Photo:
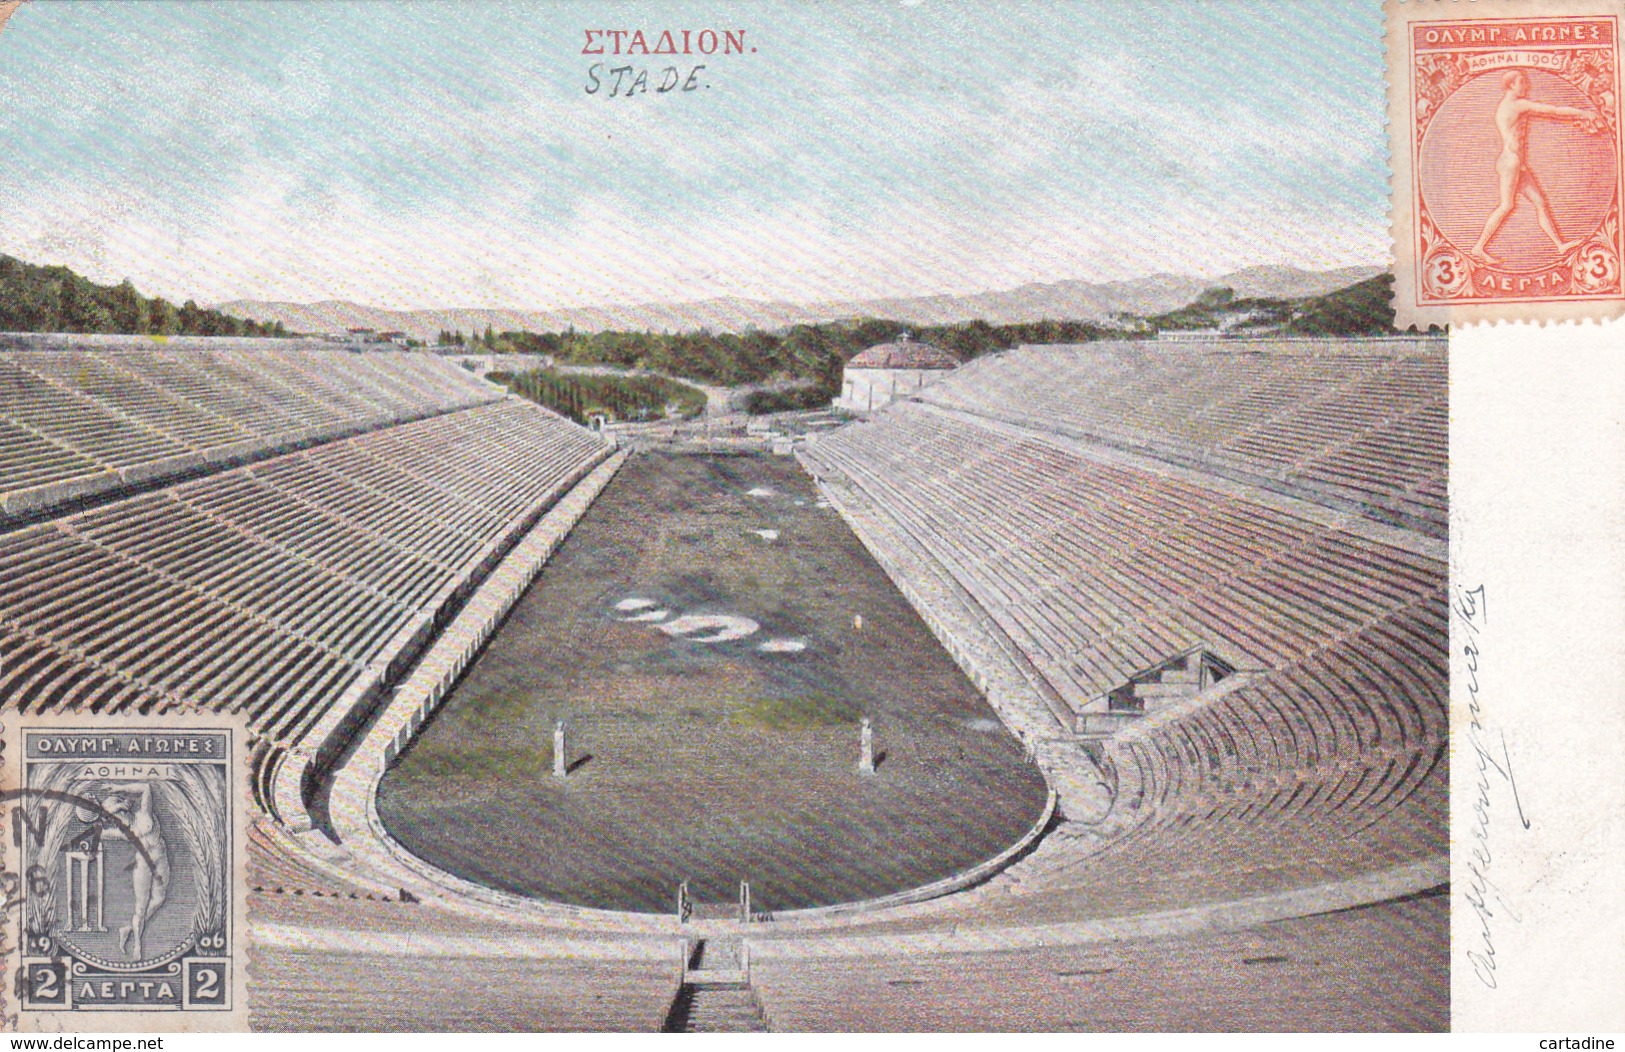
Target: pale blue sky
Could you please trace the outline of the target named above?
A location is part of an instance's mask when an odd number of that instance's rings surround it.
[[[1002,288],[1028,281],[1125,278],[1158,271],[1211,274],[1259,262],[1318,267],[1387,262],[1380,11],[1375,0],[1142,0],[1055,4],[906,2],[881,4],[282,2],[32,2],[0,32],[0,251],[198,300],[349,298],[386,306],[553,306],[733,295],[801,300]],[[584,28],[742,28],[754,54],[675,60],[706,63],[701,91],[617,98],[588,95]],[[670,58],[620,59],[659,70]]]

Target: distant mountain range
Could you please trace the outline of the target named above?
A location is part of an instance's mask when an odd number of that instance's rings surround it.
[[[721,298],[679,303],[577,308],[551,311],[462,308],[398,311],[335,300],[307,304],[239,299],[212,305],[218,311],[267,323],[280,321],[289,330],[308,333],[341,333],[352,327],[400,331],[431,342],[441,330],[552,331],[690,331],[703,328],[716,332],[736,332],[751,328],[766,330],[862,317],[893,319],[919,325],[947,324],[978,319],[997,325],[1050,320],[1103,320],[1121,312],[1145,317],[1170,311],[1192,302],[1205,288],[1232,287],[1237,298],[1297,298],[1322,295],[1377,275],[1381,267],[1353,267],[1321,271],[1269,266],[1249,268],[1211,279],[1162,274],[1125,281],[1033,283],[997,292],[799,304],[731,298]]]

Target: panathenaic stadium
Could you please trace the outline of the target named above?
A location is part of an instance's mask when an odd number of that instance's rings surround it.
[[[0,692],[6,710],[242,711],[252,725],[251,1020],[265,1030],[1437,1030],[1448,1025],[1446,352],[1442,340],[1148,341],[1025,347],[983,358],[863,419],[795,438],[792,456],[616,443],[424,353],[354,353],[304,341],[8,337],[0,339]]]

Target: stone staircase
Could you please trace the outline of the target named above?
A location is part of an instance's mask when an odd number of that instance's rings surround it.
[[[1158,678],[1133,684],[1133,692],[1136,698],[1142,701],[1147,712],[1153,711],[1169,702],[1193,696],[1204,688],[1203,671],[1197,661],[1188,660],[1189,668],[1173,667],[1162,670]]]
[[[766,1032],[768,1028],[755,995],[748,983],[685,983],[674,1001],[662,1028],[663,1032],[712,1033],[747,1033]]]
[[[704,938],[696,941],[685,968],[682,985],[669,1010],[662,1027],[662,1032],[727,1033],[766,1032],[769,1028],[760,1004],[749,982],[748,965],[740,939]]]
[[[1093,708],[1080,714],[1077,730],[1085,738],[1109,737],[1143,718],[1196,696],[1236,672],[1232,666],[1198,646],[1131,677],[1129,681],[1110,694],[1108,704],[1102,708]]]

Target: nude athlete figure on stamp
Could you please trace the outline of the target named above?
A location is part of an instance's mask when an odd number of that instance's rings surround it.
[[[146,783],[139,789],[133,814],[129,794],[117,794],[106,805],[108,812],[126,823],[137,848],[131,868],[134,897],[134,909],[130,924],[119,928],[120,946],[135,961],[143,957],[142,943],[146,925],[165,903],[170,880],[170,865],[165,844],[152,805],[152,784]]]
[[[1499,186],[1499,203],[1487,218],[1482,233],[1468,254],[1480,262],[1493,265],[1502,261],[1488,252],[1488,245],[1517,207],[1519,195],[1529,198],[1535,206],[1538,223],[1564,256],[1578,246],[1580,241],[1565,241],[1558,228],[1543,188],[1527,162],[1527,140],[1530,121],[1535,118],[1593,121],[1600,117],[1596,111],[1536,102],[1529,99],[1530,83],[1526,72],[1511,69],[1502,75],[1502,83],[1505,93],[1496,108],[1495,119],[1502,141],[1502,150],[1496,163]]]

